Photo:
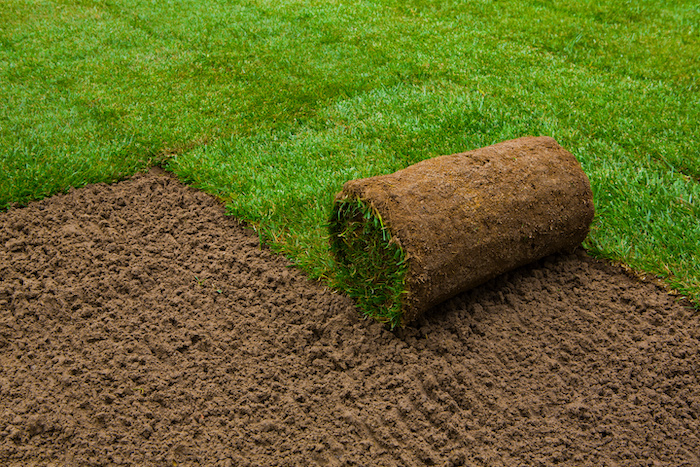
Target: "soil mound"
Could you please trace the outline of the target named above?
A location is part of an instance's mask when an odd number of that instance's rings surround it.
[[[350,300],[306,279],[284,259],[261,248],[255,235],[228,216],[213,198],[185,186],[159,169],[115,185],[93,185],[0,214],[0,464],[13,465],[419,466],[424,465],[700,465],[700,316],[651,284],[638,282],[582,253],[553,256],[494,279],[431,310],[413,326],[392,333],[373,321],[361,319]]]

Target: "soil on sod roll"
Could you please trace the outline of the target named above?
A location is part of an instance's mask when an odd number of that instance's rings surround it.
[[[0,465],[284,466],[295,465],[361,466],[486,465],[667,466],[698,465],[700,422],[700,320],[697,314],[651,283],[642,283],[581,253],[551,256],[500,277],[452,299],[422,316],[415,325],[392,333],[373,320],[362,320],[349,299],[308,280],[283,259],[260,247],[256,235],[229,217],[213,198],[184,186],[158,170],[118,184],[90,186],[0,214]]]
[[[562,250],[571,251],[585,239],[594,215],[592,192],[589,181],[575,157],[550,137],[525,137],[462,153],[429,159],[391,174],[349,181],[337,195],[330,224],[331,245],[337,260],[340,281],[367,315],[394,326],[412,322],[423,312],[458,293],[483,283],[502,273]]]

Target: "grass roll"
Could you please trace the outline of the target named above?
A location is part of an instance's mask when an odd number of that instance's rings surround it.
[[[586,238],[594,215],[593,199],[589,180],[574,156],[549,137],[524,137],[463,153],[443,156],[423,161],[392,174],[349,181],[336,196],[329,226],[331,249],[336,259],[338,283],[356,302],[365,315],[394,327],[411,323],[433,306],[459,293],[481,284],[498,275],[559,251],[574,249]]]

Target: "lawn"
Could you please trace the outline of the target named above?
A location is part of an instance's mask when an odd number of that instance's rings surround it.
[[[272,248],[288,256],[313,277],[334,280],[326,226],[333,196],[346,180],[391,172],[430,157],[464,151],[525,135],[551,135],[578,158],[592,183],[597,215],[585,245],[591,253],[666,279],[672,287],[700,302],[700,7],[696,1],[439,1],[201,1],[148,2],[144,0],[5,0],[0,9],[0,136],[0,210],[91,183],[116,181],[158,163],[185,181],[223,199],[230,213],[251,223]]]

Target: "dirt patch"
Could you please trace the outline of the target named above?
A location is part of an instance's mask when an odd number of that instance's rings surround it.
[[[456,465],[700,465],[700,428],[700,317],[652,284],[640,283],[582,254],[554,256],[499,277],[432,310],[413,327],[391,333],[375,322],[361,320],[348,299],[322,288],[259,245],[255,235],[228,216],[211,197],[184,186],[159,170],[115,185],[94,185],[0,214],[0,453],[3,465],[365,465],[369,466]]]

